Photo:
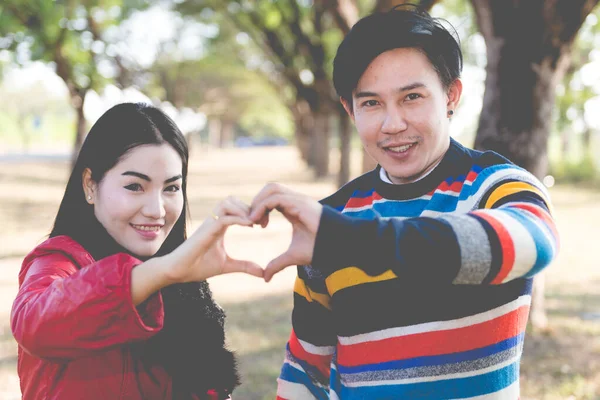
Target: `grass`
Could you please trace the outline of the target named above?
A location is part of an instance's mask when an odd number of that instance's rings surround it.
[[[562,235],[561,253],[558,259],[546,272],[546,298],[549,315],[549,330],[536,333],[528,331],[522,364],[522,400],[600,399],[600,275],[595,250],[599,232],[597,224],[600,219],[600,192],[580,188],[576,186],[556,186],[552,191],[558,225]],[[0,232],[0,398],[7,400],[20,398],[16,373],[16,346],[8,327],[10,307],[16,293],[16,278],[22,257],[46,236],[49,230],[68,176],[67,162],[13,162],[0,165],[0,219],[4,227]],[[294,271],[290,268],[267,284],[253,278],[236,275],[215,278],[210,282],[216,297],[227,312],[227,342],[239,355],[244,384],[235,393],[235,399],[256,400],[274,398],[276,382],[290,328]],[[334,190],[333,178],[315,182],[292,148],[269,148],[214,150],[196,147],[190,163],[189,192],[193,230],[219,200],[233,193],[248,202],[266,181],[279,181],[316,198],[322,197]],[[287,247],[289,228],[283,220],[274,216],[272,223],[266,230],[239,228],[231,229],[226,238],[226,246],[232,256],[246,258],[264,264],[273,256]],[[360,165],[359,159],[353,159],[353,165]]]
[[[26,117],[22,125],[20,125],[15,115],[0,110],[0,151],[4,149],[6,152],[21,151],[29,151],[33,152],[43,150],[68,147],[72,144],[75,130],[75,121],[71,113],[65,112],[46,112],[41,115],[40,126],[35,130],[33,126],[33,118],[30,116]]]

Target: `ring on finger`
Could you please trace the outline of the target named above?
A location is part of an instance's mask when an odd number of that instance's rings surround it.
[[[212,218],[217,221],[218,221],[220,217],[214,213],[212,213]]]

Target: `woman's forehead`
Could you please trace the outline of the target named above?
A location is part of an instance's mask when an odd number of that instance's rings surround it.
[[[182,173],[183,166],[181,157],[173,147],[168,144],[153,145],[144,145],[133,148],[126,153],[113,168],[114,172],[121,174],[126,170],[130,170],[148,175],[152,175],[158,178],[166,177],[167,179]]]

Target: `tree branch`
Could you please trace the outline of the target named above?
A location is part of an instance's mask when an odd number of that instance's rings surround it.
[[[577,34],[588,16],[600,2],[600,0],[556,0],[556,4],[553,8],[549,6],[545,7],[544,13],[549,12],[554,18],[559,20],[557,25],[548,23],[552,27],[560,26],[560,31],[554,31],[554,36],[564,43],[570,43],[574,41]]]
[[[409,3],[413,4],[416,2],[413,0],[377,0],[376,6],[374,11],[382,12],[386,12],[399,5]],[[439,0],[420,0],[418,5],[426,10],[430,10]]]
[[[332,16],[337,26],[345,36],[349,32],[351,28],[359,19],[359,13],[357,5],[354,0],[330,0],[325,2],[326,8]]]
[[[306,92],[307,88],[302,82],[299,77],[299,72],[293,66],[293,60],[286,50],[278,35],[263,24],[259,15],[254,11],[244,14],[249,17],[252,25],[250,29],[240,20],[236,14],[225,10],[231,18],[227,19],[232,22],[239,30],[247,33],[258,46],[262,48],[268,58],[271,58],[274,64],[278,66],[279,73],[292,85],[298,94]],[[269,79],[274,79],[270,76]]]
[[[419,4],[423,9],[428,10],[428,11],[432,9],[434,5],[438,3],[439,0],[421,0]]]
[[[301,12],[296,0],[288,1],[293,11],[293,19],[288,22],[292,33],[296,39],[296,46],[297,52],[305,55],[309,64],[312,64],[310,69],[313,70],[323,61],[318,59],[319,55],[319,46],[314,45],[308,35],[302,30],[300,21],[301,17]],[[316,16],[314,21],[315,30],[318,34],[318,19]]]

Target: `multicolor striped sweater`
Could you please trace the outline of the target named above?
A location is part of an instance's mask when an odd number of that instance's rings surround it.
[[[470,150],[452,140],[448,151],[440,164],[426,177],[412,184],[392,185],[381,180],[379,167],[351,182],[323,201],[325,205],[317,237],[312,265],[299,267],[294,292],[293,329],[278,384],[278,399],[474,399],[515,400],[519,398],[519,366],[531,299],[532,277],[552,261],[558,250],[558,236],[551,214],[548,195],[542,184],[532,175],[495,153]]]

